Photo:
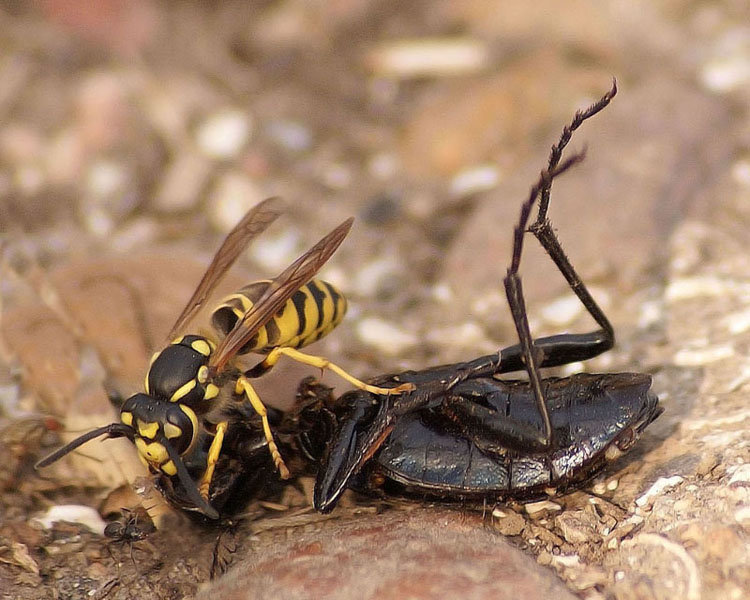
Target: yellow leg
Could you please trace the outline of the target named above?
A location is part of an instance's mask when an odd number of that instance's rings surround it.
[[[264,433],[268,444],[269,450],[282,479],[289,479],[290,473],[284,462],[284,461],[273,438],[272,432],[268,421],[266,408],[250,383],[246,377],[242,376],[237,379],[235,394],[244,394],[248,399],[255,410],[261,416]]]
[[[318,368],[322,370],[329,369],[356,387],[368,392],[379,395],[393,395],[413,391],[416,387],[411,383],[405,383],[392,388],[385,388],[368,384],[365,383],[351,375],[337,365],[322,357],[306,354],[289,347],[275,347],[267,356],[263,363],[265,367],[270,368],[277,363],[282,354],[299,362]]]
[[[211,480],[222,448],[224,436],[228,423],[225,421],[216,424],[216,433],[208,452],[207,461],[207,467],[202,478],[199,486],[199,490],[202,496],[207,500],[209,492]]]

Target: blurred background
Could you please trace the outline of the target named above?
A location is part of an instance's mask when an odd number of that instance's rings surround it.
[[[676,456],[695,456],[678,469],[684,477],[698,476],[699,454],[718,456],[716,464],[738,465],[749,459],[746,446],[728,444],[742,436],[750,308],[746,249],[750,240],[750,7],[745,1],[450,0],[305,0],[183,3],[148,0],[45,0],[37,2],[0,2],[0,226],[1,274],[0,425],[43,415],[93,414],[98,425],[113,417],[101,384],[130,393],[140,385],[150,352],[157,348],[226,232],[259,200],[277,194],[287,201],[287,213],[239,259],[224,292],[250,279],[273,276],[343,219],[356,216],[355,228],[322,273],[350,297],[350,314],[339,328],[313,349],[361,376],[470,359],[515,342],[501,283],[510,257],[510,236],[521,203],[572,114],[605,94],[616,76],[620,91],[613,104],[574,135],[571,150],[587,149],[586,161],[555,183],[551,216],[567,253],[616,327],[617,351],[570,370],[642,370],[655,374],[657,390],[672,409],[655,426],[658,440],[679,438],[637,481],[654,480]],[[522,273],[535,335],[592,327],[542,251],[529,238]],[[602,576],[577,590],[568,564],[555,568],[575,593],[628,596],[643,579],[614,580],[613,572],[637,568],[601,554],[586,563]],[[20,492],[5,508],[21,520],[38,507],[39,488],[23,491],[26,438],[11,454],[20,456],[4,485]],[[271,375],[263,396],[281,407],[292,403],[296,382],[310,370],[292,364]],[[748,516],[731,517],[749,498],[736,497],[715,520],[731,526],[726,549],[746,540]],[[714,417],[735,411],[730,437],[702,438],[707,429],[724,431]],[[710,580],[713,593],[730,594],[737,577],[726,574]],[[714,548],[693,554],[700,566],[731,560]],[[714,485],[735,473],[712,468]],[[714,522],[696,507],[691,519]],[[707,536],[690,531],[686,545]],[[623,493],[622,505],[633,501],[633,491]]]

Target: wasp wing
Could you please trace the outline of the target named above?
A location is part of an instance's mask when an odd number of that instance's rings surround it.
[[[266,229],[283,211],[283,203],[280,198],[272,197],[261,202],[251,209],[226,237],[210,264],[190,299],[170,331],[168,339],[173,339],[187,324],[195,315],[227,271],[252,240]]]
[[[229,360],[264,326],[295,292],[308,282],[329,259],[347,235],[353,222],[353,218],[348,218],[293,263],[271,282],[265,292],[252,307],[219,344],[209,360],[209,365],[215,373],[221,372]]]

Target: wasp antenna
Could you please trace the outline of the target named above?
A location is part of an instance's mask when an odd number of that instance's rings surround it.
[[[100,436],[105,435],[109,438],[126,437],[133,440],[134,432],[132,428],[121,423],[114,423],[92,430],[80,436],[61,448],[36,463],[35,468],[37,469],[45,467],[55,462],[85,443]]]
[[[195,482],[190,475],[186,467],[179,454],[165,436],[159,436],[158,440],[166,449],[169,456],[176,468],[178,477],[185,489],[190,499],[199,510],[207,517],[215,520],[219,518],[218,512],[203,498]]]

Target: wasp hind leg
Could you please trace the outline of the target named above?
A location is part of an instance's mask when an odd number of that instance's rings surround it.
[[[267,409],[245,375],[241,375],[237,380],[235,388],[235,393],[244,395],[249,401],[254,409],[261,418],[264,434],[274,463],[279,472],[282,479],[289,479],[290,473],[282,457],[274,440],[272,432],[269,423]]]
[[[286,356],[301,363],[306,364],[324,370],[329,369],[357,388],[373,394],[386,396],[406,393],[414,390],[415,386],[411,383],[407,383],[391,388],[386,388],[368,384],[356,378],[337,365],[325,358],[304,353],[290,347],[279,346],[271,350],[265,359],[245,374],[250,377],[258,377],[272,368],[282,355]]]

